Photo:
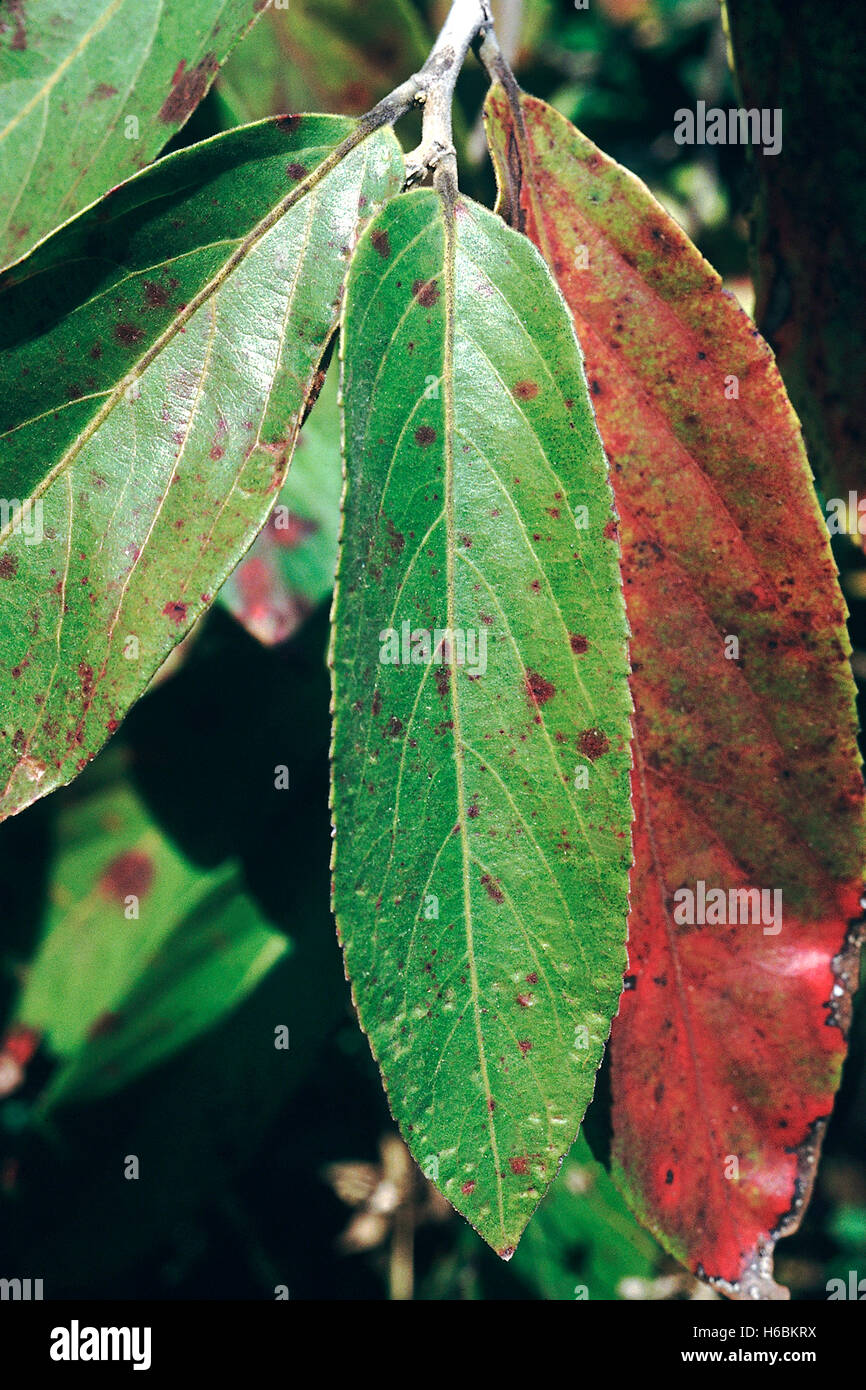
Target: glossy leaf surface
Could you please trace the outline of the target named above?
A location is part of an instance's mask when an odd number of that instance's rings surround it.
[[[75,775],[112,732],[163,660],[209,603],[264,523],[283,482],[308,397],[337,317],[347,265],[359,222],[403,181],[402,155],[391,132],[376,133],[333,167],[326,162],[356,127],[340,117],[298,117],[241,129],[165,159],[70,224],[0,281],[0,371],[4,384],[0,421],[0,495],[17,500],[0,519],[0,740],[0,816],[12,813]]]
[[[351,270],[341,331],[347,484],[334,619],[334,735],[335,907],[354,995],[402,1132],[424,1171],[499,1253],[507,1257],[575,1135],[589,1098],[621,983],[630,852],[629,738],[626,638],[609,483],[570,318],[535,249],[488,211],[463,199],[450,208],[432,191],[420,191],[389,203],[362,239]]]
[[[20,258],[40,239],[122,179],[144,167],[183,124],[205,94],[227,54],[264,5],[248,0],[74,0],[41,0],[37,4],[8,2],[0,7],[0,181],[4,199],[0,214],[0,267]]]

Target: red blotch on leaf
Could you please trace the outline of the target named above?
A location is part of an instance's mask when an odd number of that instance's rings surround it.
[[[177,626],[181,626],[186,620],[187,614],[187,605],[179,601],[171,601],[167,603],[162,611],[164,616],[169,617]]]
[[[527,697],[531,704],[538,706],[543,705],[555,695],[556,691],[554,686],[536,671],[528,670],[526,674],[525,683]]]
[[[141,898],[148,892],[152,884],[155,872],[153,862],[148,855],[140,851],[132,850],[117,856],[104,871],[99,882],[100,891],[106,898],[123,900],[131,895]]]

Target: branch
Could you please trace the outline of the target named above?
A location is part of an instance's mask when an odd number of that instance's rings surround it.
[[[456,192],[457,180],[456,154],[452,133],[452,104],[458,76],[471,46],[479,39],[492,36],[493,19],[489,0],[453,0],[451,9],[433,48],[423,67],[382,100],[359,121],[355,130],[329,158],[336,162],[374,131],[386,125],[392,125],[416,105],[424,106],[421,144],[406,156],[406,185],[412,185],[433,174],[436,181]]]
[[[442,170],[442,176],[456,186],[456,156],[452,133],[452,105],[457,79],[470,48],[479,35],[490,31],[493,21],[489,0],[454,0],[451,10],[427,61],[418,76],[421,86],[415,101],[424,106],[421,144],[406,157],[407,185],[421,181],[426,175]]]

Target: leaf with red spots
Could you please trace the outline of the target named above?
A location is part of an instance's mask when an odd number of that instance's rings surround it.
[[[493,88],[486,117],[505,213],[543,250],[572,309],[608,456],[620,520],[635,699],[635,848],[627,987],[612,1032],[613,1170],[636,1212],[676,1256],[736,1297],[773,1297],[772,1252],[777,1236],[796,1226],[809,1193],[821,1135],[839,1081],[850,992],[856,983],[856,932],[864,857],[863,787],[858,764],[844,610],[798,427],[767,345],[683,233],[643,188],[544,103]],[[775,899],[729,897],[738,888],[781,892],[781,927],[774,918]],[[600,727],[583,733],[583,752],[592,760],[608,735]],[[703,914],[700,894],[721,890]]]
[[[534,249],[487,210],[463,199],[451,206],[425,189],[391,201],[360,241],[351,269],[341,332],[347,482],[333,628],[335,907],[354,995],[403,1135],[425,1172],[500,1254],[508,1257],[574,1137],[590,1098],[624,970],[631,811],[626,636],[616,543],[605,535],[613,500],[572,325],[551,277]],[[582,743],[589,728],[598,732],[589,755]]]
[[[41,941],[27,971],[5,1040],[0,1040],[0,1057],[14,1055],[13,1045],[23,1037],[36,1038],[56,1067],[39,1102],[42,1113],[55,1104],[94,1098],[120,1088],[218,1022],[245,997],[286,950],[286,937],[270,928],[242,887],[239,867],[230,863],[210,872],[186,860],[152,820],[134,792],[101,776],[62,805],[58,829],[59,850],[52,863]]]
[[[336,566],[342,474],[340,452],[340,418],[337,397],[338,374],[336,361],[328,374],[314,409],[300,431],[292,466],[267,525],[218,596],[250,634],[267,647],[286,640],[332,590]]]
[[[393,133],[383,130],[358,143],[358,126],[345,118],[309,116],[291,124],[270,122],[239,130],[167,157],[65,226],[0,280],[0,494],[5,500],[0,528],[0,820],[74,777],[107,739],[173,648],[210,603],[264,524],[283,485],[305,409],[319,382],[320,363],[336,324],[347,266],[359,225],[403,183],[403,158]],[[299,184],[286,171],[294,162],[311,171]]]
[[[144,167],[181,127],[204,96],[228,53],[255,21],[259,8],[252,0],[79,0],[73,5],[43,0],[15,5],[11,17],[0,14],[0,170],[4,194],[0,215],[0,268],[24,257],[39,240],[117,183]]]

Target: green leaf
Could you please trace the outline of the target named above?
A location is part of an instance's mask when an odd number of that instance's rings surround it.
[[[637,1293],[645,1298],[646,1283],[652,1278],[661,1251],[654,1241],[638,1224],[603,1167],[594,1160],[586,1140],[581,1132],[558,1177],[529,1226],[514,1260],[513,1271],[546,1300],[609,1301]]]
[[[335,906],[356,1001],[404,1137],[426,1173],[501,1255],[507,1257],[578,1130],[619,995],[625,955],[631,808],[626,633],[610,487],[570,317],[537,251],[489,212],[462,198],[451,208],[432,191],[417,191],[388,204],[362,239],[352,265],[342,328],[347,483],[333,644]],[[404,639],[420,630],[454,632],[439,661],[427,660],[421,637],[408,664]]]
[[[1,819],[72,778],[108,737],[169,652],[207,605],[261,528],[284,480],[302,415],[337,316],[347,264],[360,219],[403,183],[403,158],[392,132],[378,132],[337,163],[341,142],[357,138],[354,122],[334,117],[302,117],[245,128],[168,157],[68,225],[0,281],[0,494],[6,501],[0,523],[0,706]]]
[[[330,368],[315,407],[299,434],[291,469],[269,521],[231,577],[221,589],[219,599],[248,631],[266,646],[285,641],[314,608],[332,591],[336,566],[342,475],[340,455],[340,414],[337,397],[338,374],[336,361]]]
[[[57,853],[52,865],[43,939],[31,965],[13,1018],[12,1034],[25,1030],[43,1038],[49,1052],[61,1064],[40,1104],[43,1110],[62,1101],[89,1099],[117,1089],[216,1023],[251,991],[287,947],[284,935],[271,929],[243,890],[237,865],[228,864],[208,873],[179,854],[129,787],[111,781],[66,804],[60,816]]]
[[[106,191],[108,187],[144,167],[184,123],[205,94],[227,54],[263,6],[250,0],[78,0],[73,6],[56,0],[40,0],[39,4],[9,4],[7,16],[0,16],[0,182],[5,194],[0,217],[0,267],[20,258],[48,233]]]
[[[252,37],[239,48],[220,77],[219,86],[233,108],[249,120],[283,111],[323,109],[361,115],[424,63],[434,38],[419,17],[412,0],[365,0],[362,6],[354,0],[292,0],[289,8],[271,9]]]

